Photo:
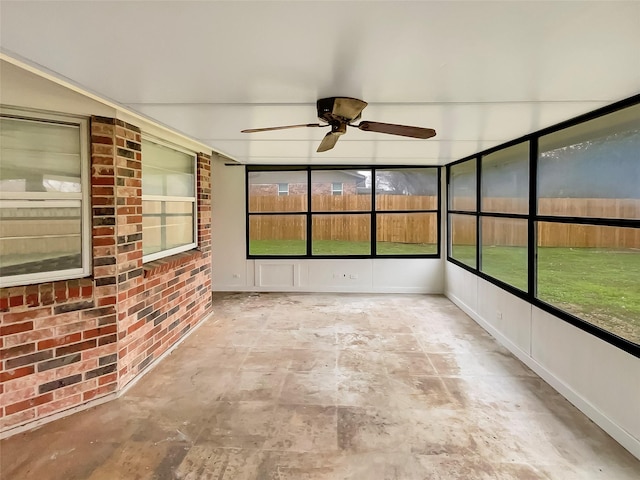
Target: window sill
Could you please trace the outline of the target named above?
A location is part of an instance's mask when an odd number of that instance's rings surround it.
[[[144,274],[144,278],[149,278],[166,273],[190,262],[203,258],[203,253],[199,250],[189,250],[189,251],[176,254],[160,259],[148,262],[143,265]]]

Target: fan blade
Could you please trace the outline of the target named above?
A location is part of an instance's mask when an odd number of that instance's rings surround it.
[[[326,127],[330,125],[322,125],[317,123],[315,124],[303,124],[283,126],[273,127],[269,127],[253,129],[246,129],[241,131],[241,133],[253,133],[267,131],[281,130],[294,128],[309,127]]]
[[[327,151],[333,148],[336,144],[340,136],[341,135],[333,132],[330,132],[325,135],[317,150],[318,153]]]
[[[364,121],[357,125],[353,125],[361,130],[410,137],[424,139],[430,138],[436,135],[436,131],[434,129],[385,123]]]

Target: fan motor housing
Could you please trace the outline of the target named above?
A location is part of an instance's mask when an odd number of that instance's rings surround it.
[[[318,118],[325,121],[330,124],[343,123],[350,123],[359,119],[361,115],[362,110],[367,106],[367,102],[357,99],[349,97],[331,97],[317,100],[317,108]]]

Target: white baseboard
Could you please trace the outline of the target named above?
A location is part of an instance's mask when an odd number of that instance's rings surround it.
[[[532,357],[517,346],[493,326],[480,316],[459,298],[448,291],[445,295],[455,304],[488,332],[500,343],[570,402],[638,459],[640,459],[640,440],[634,437],[623,428],[612,420],[588,400],[561,379],[557,377],[544,366],[539,363]]]
[[[352,288],[340,286],[315,286],[293,287],[270,287],[248,286],[225,286],[220,285],[212,287],[214,292],[249,292],[272,293],[334,293],[357,294],[434,294],[443,295],[443,289],[437,289],[437,290],[420,287],[358,287]]]

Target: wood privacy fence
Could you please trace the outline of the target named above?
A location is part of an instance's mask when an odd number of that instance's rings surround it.
[[[270,212],[307,212],[307,195],[288,195],[284,196],[264,195],[251,195],[249,201],[249,211],[253,213]],[[336,211],[371,211],[372,195],[312,195],[312,211]],[[399,195],[376,195],[376,210],[437,210],[437,196]]]
[[[634,219],[640,218],[640,200],[634,199],[575,198],[540,198],[538,202],[538,214],[559,216]],[[487,212],[512,213],[528,214],[528,198],[508,198],[495,197],[482,199],[482,211]],[[475,198],[467,197],[459,197],[454,200],[452,210],[467,210],[474,211],[476,207]]]
[[[376,207],[379,212],[377,218],[377,241],[404,243],[437,243],[437,213],[386,213],[380,210],[422,210],[437,209],[437,198],[432,196],[376,195]],[[371,207],[371,195],[343,195],[339,196],[313,195],[311,199],[313,212],[361,211],[365,214],[324,215],[320,214],[313,214],[313,239],[320,240],[371,241],[371,223],[369,214]],[[300,216],[284,215],[250,216],[250,240],[304,240],[306,236],[306,225],[307,195],[290,195],[288,196],[251,196],[250,201],[250,212],[301,212]]]
[[[377,241],[404,243],[437,243],[437,215],[433,213],[417,213],[413,214],[377,214]],[[371,241],[371,223],[369,214],[324,215],[319,214],[313,216],[313,239],[318,240]],[[250,216],[250,240],[304,240],[306,236],[306,215],[270,215],[268,216]]]
[[[547,222],[539,222],[537,226],[537,242],[539,246],[564,247],[640,248],[640,229]],[[632,219],[640,219],[640,200],[636,199],[561,198],[541,198],[538,202],[538,215]],[[488,245],[527,246],[527,221],[523,220],[491,217],[483,217],[481,225],[483,244]],[[483,212],[517,213],[528,214],[528,200],[523,198],[484,198],[483,203]],[[475,222],[470,219],[459,216],[453,228],[454,243],[463,245],[475,243]],[[457,198],[454,209],[475,209],[475,198]]]
[[[437,217],[435,213],[385,213],[384,210],[437,209],[437,197],[428,196],[376,195],[377,241],[404,243],[437,243]],[[300,215],[250,216],[250,240],[304,240],[306,236],[306,225],[307,195],[291,195],[287,196],[251,196],[249,205],[251,213],[274,212],[300,212]],[[538,244],[542,246],[577,247],[640,248],[640,229],[542,222],[538,226]],[[544,215],[615,218],[638,218],[640,214],[640,200],[628,199],[544,198],[539,200],[539,214]],[[370,241],[370,215],[349,214],[338,215],[313,214],[312,218],[314,240]],[[490,217],[484,217],[482,221],[482,242],[487,245],[527,246],[527,220]],[[371,211],[371,195],[346,195],[340,196],[312,195],[312,211],[338,212],[343,211]],[[483,210],[505,213],[527,213],[529,200],[522,198],[484,198]],[[475,243],[475,217],[458,216],[453,228],[454,243],[463,245]],[[473,199],[459,198],[453,208],[462,210],[476,208]]]

